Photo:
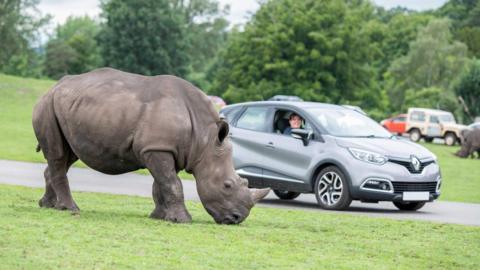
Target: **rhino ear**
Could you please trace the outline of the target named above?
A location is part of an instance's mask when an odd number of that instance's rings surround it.
[[[228,134],[229,130],[229,126],[228,123],[223,120],[219,120],[221,121],[217,121],[218,133],[218,141],[221,143],[223,143],[224,140]]]

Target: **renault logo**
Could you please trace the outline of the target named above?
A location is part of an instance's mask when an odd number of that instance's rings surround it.
[[[420,161],[416,156],[412,155],[411,155],[410,159],[411,163],[413,169],[418,172],[420,169],[421,165]]]

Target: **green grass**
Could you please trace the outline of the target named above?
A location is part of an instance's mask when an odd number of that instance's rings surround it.
[[[468,202],[480,203],[480,159],[462,159],[452,155],[461,148],[458,146],[451,147],[443,145],[428,143],[422,143],[422,145],[430,150],[437,156],[443,179],[441,191],[442,193],[440,199],[449,201]]]
[[[88,193],[74,193],[74,197],[82,210],[80,215],[75,216],[67,212],[38,208],[37,201],[44,190],[4,185],[0,185],[0,260],[2,269],[120,269],[129,268],[152,269],[465,269],[480,269],[480,227],[441,224],[416,221],[402,221],[334,213],[278,209],[255,207],[246,221],[238,226],[216,225],[199,203],[187,202],[187,206],[193,218],[193,223],[180,225],[146,218],[154,206],[150,198]]]
[[[37,144],[31,124],[31,113],[36,100],[52,86],[54,85],[55,81],[28,79],[10,76],[0,74],[0,159],[4,159],[37,162],[44,162],[43,154],[34,152]],[[461,159],[452,155],[459,148],[432,144],[422,144],[438,156],[443,176],[443,182],[442,193],[440,200],[480,203],[480,160],[465,159]],[[193,179],[192,175],[182,172],[178,175],[183,179]],[[81,162],[77,162],[76,166],[85,167]],[[140,170],[139,173],[148,174],[147,170]]]
[[[56,81],[48,80],[28,79],[0,74],[0,159],[36,162],[46,162],[42,154],[35,152],[37,141],[34,134],[31,121],[33,108],[38,99],[54,85]],[[178,174],[183,179],[193,179],[192,175],[183,171]],[[74,166],[83,167],[87,166],[81,162],[77,162]],[[149,174],[148,170],[139,170],[138,173],[143,174]]]
[[[5,159],[22,160],[27,161],[40,162],[44,161],[42,154],[36,153],[35,150],[37,143],[33,131],[31,122],[33,106],[40,96],[48,90],[56,82],[48,80],[41,80],[21,78],[12,76],[0,75],[0,158]]]

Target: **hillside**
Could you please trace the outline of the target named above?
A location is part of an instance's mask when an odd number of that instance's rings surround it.
[[[49,80],[30,79],[0,74],[0,159],[22,160],[27,161],[44,162],[43,156],[35,151],[37,143],[33,131],[31,123],[31,118],[33,107],[39,97],[55,84],[55,81]]]

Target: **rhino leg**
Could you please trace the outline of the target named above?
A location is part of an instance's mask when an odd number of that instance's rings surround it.
[[[46,183],[46,187],[45,192],[43,196],[39,201],[39,206],[41,207],[50,208],[54,208],[57,204],[57,195],[52,184],[52,183],[49,166],[48,168],[48,165],[44,172],[45,181]],[[72,153],[70,153],[70,157],[67,162],[66,165],[65,171],[68,171],[69,167],[76,161],[79,159]],[[76,210],[78,210],[78,206],[74,203]],[[62,209],[62,207],[57,207],[58,208]]]
[[[72,197],[68,181],[67,175],[66,175],[69,168],[77,158],[71,152],[68,156],[62,159],[48,160],[48,165],[50,185],[56,195],[56,202],[54,208],[61,210],[70,210],[74,212],[78,212],[80,210],[77,205],[74,201]],[[49,189],[47,185],[46,194]]]
[[[39,201],[39,206],[42,207],[49,208],[53,208],[55,205],[57,201],[56,194],[51,184],[51,180],[50,179],[48,165],[44,172],[45,181],[46,183],[46,187],[45,192],[43,196]]]
[[[152,218],[161,219],[177,223],[186,223],[191,222],[191,217],[186,208],[184,201],[183,187],[181,181],[178,177],[175,167],[175,161],[173,156],[171,153],[159,152],[149,152],[144,155],[145,164],[148,169],[154,178],[154,181],[152,191],[155,204],[155,208],[150,217]]]

